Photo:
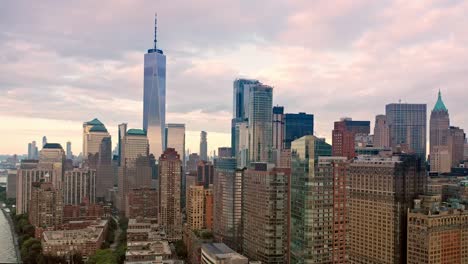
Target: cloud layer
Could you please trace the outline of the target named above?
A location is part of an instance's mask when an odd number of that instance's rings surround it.
[[[43,1],[35,7],[28,1],[3,1],[0,15],[0,117],[10,122],[9,128],[1,131],[0,153],[24,153],[28,141],[37,140],[44,134],[67,134],[56,140],[72,139],[75,153],[80,151],[80,123],[97,116],[113,131],[118,123],[125,122],[137,127],[141,126],[143,71],[143,55],[152,44],[154,12],[158,12],[158,44],[167,54],[167,122],[186,123],[189,131],[206,130],[217,134],[210,143],[211,150],[220,145],[229,145],[229,130],[232,107],[232,81],[239,77],[257,78],[274,87],[274,103],[285,106],[287,112],[308,112],[316,115],[316,135],[330,138],[333,121],[345,116],[372,121],[377,114],[383,113],[385,104],[399,101],[428,104],[430,110],[435,102],[437,89],[441,88],[453,125],[468,128],[466,96],[468,73],[468,2],[452,0],[446,1],[306,1],[217,1],[213,0],[191,1],[108,1]],[[186,145],[193,150],[198,150],[197,132],[191,132]]]

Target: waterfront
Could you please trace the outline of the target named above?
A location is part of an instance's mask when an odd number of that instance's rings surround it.
[[[0,263],[18,263],[15,252],[15,247],[13,241],[10,225],[4,213],[5,212],[0,212]]]

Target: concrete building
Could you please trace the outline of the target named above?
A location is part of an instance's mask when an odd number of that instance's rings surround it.
[[[394,148],[401,147],[405,148],[417,154],[423,163],[426,161],[426,139],[427,129],[426,131],[427,123],[427,108],[426,104],[418,104],[396,103],[386,105],[386,115],[390,133],[390,147]]]
[[[374,131],[374,142],[373,146],[375,147],[382,148],[386,148],[390,147],[389,128],[387,120],[387,117],[384,115],[377,115],[376,117]]]
[[[204,215],[204,195],[205,197],[204,188],[202,185],[193,185],[188,187],[187,196],[187,203],[186,207],[187,217],[187,225],[190,230],[200,230],[204,228],[204,222],[205,224]]]
[[[219,147],[218,150],[218,158],[230,158],[232,154],[232,149],[229,147]]]
[[[83,156],[83,160],[87,160],[92,168],[95,168],[97,160],[97,154],[99,153],[101,145],[103,139],[110,136],[106,128],[102,122],[96,118],[92,120],[83,123],[83,150],[82,154]]]
[[[451,126],[449,129],[448,134],[448,148],[450,155],[451,167],[459,167],[460,163],[462,163],[464,156],[464,144],[466,140],[464,130],[459,128],[460,127],[455,127]]]
[[[267,264],[278,263],[283,263],[287,262],[288,220],[288,183],[290,174],[290,170],[286,169],[275,169],[273,164],[263,163],[251,163],[251,167],[245,171],[243,182],[242,214],[243,222],[242,244],[243,254],[250,259],[260,261]]]
[[[77,205],[87,201],[92,204],[96,203],[96,171],[92,169],[86,168],[75,168],[69,171],[65,171],[62,190],[63,192],[64,204],[68,204]]]
[[[307,135],[313,135],[314,129],[314,115],[308,114],[302,112],[297,114],[288,113],[284,115],[284,148],[290,149],[292,141]]]
[[[158,218],[158,201],[159,195],[156,189],[147,187],[142,187],[140,188],[136,188],[129,190],[127,197],[125,209],[125,215],[129,218],[137,218],[141,217],[144,218]]]
[[[10,169],[7,173],[7,183],[6,198],[13,199],[17,198],[16,197],[17,185],[16,187],[17,181],[17,174],[18,174],[17,170]]]
[[[63,221],[63,200],[62,193],[59,189],[55,188],[51,182],[34,182],[32,185],[30,206],[28,212],[29,220],[30,224],[38,228],[52,228],[57,227],[61,225]]]
[[[237,251],[241,251],[241,239],[242,235],[241,230],[242,220],[241,216],[242,212],[242,181],[244,170],[242,169],[236,169],[236,158],[222,158],[215,160],[215,175],[213,187],[214,201],[214,212],[213,233],[216,241],[220,241]]]
[[[186,172],[195,172],[197,171],[197,167],[200,160],[201,160],[199,155],[196,153],[191,153],[188,158],[187,164],[186,167]]]
[[[276,150],[280,150],[284,148],[284,127],[285,123],[284,118],[284,107],[280,106],[277,106],[273,107],[272,127],[273,131],[273,141],[272,148]]]
[[[341,120],[334,123],[334,129],[332,132],[332,150],[333,156],[337,156],[346,157],[350,160],[356,156],[355,151],[355,141],[357,136],[369,135],[370,131],[370,121],[354,121],[350,118],[342,118]]]
[[[159,159],[159,199],[160,203],[159,208],[159,224],[165,229],[169,241],[174,241],[182,239],[182,231],[181,198],[181,162],[179,154],[172,148],[167,148]]]
[[[236,252],[224,244],[222,243],[209,243],[207,244],[203,244],[201,248],[201,263],[204,264],[247,264],[249,263],[247,258]]]
[[[208,161],[208,154],[207,137],[207,132],[203,131],[201,131],[200,136],[200,147],[199,151],[200,155],[200,159],[204,161]]]
[[[443,206],[440,202],[440,196],[423,196],[415,201],[414,209],[409,210],[408,215],[408,220],[407,259],[406,263],[410,264],[431,263],[435,264],[450,263],[468,263],[468,211],[463,208],[465,207],[455,203]]]
[[[146,131],[149,143],[149,153],[153,154],[156,158],[161,156],[162,152],[166,149],[165,143],[166,111],[166,57],[161,49],[157,49],[156,26],[157,21],[155,17],[155,28],[154,45],[144,56],[144,80],[143,103],[143,130]]]
[[[450,123],[448,111],[442,99],[440,91],[439,90],[438,99],[431,113],[430,120],[430,158],[431,172],[435,172],[440,173],[450,172],[451,166],[450,156],[448,146],[448,136]]]
[[[179,155],[181,155],[181,158],[183,166],[185,166],[185,124],[167,124],[166,127],[166,148],[174,148]]]
[[[268,162],[271,160],[272,152],[272,113],[273,87],[263,84],[259,84],[254,86],[249,87],[249,95],[248,126],[249,137],[248,152],[249,152],[248,157],[249,162]]]
[[[424,192],[426,181],[425,172],[417,155],[401,154],[390,157],[360,156],[350,164],[348,173],[350,185],[349,214],[349,263],[353,264],[362,263],[383,264],[406,263],[406,227],[407,211],[414,199]]]
[[[151,186],[152,170],[152,165],[155,162],[150,159],[148,149],[149,151],[148,140],[145,131],[140,129],[131,129],[127,130],[127,124],[119,124],[119,151],[120,165],[118,168],[118,179],[119,197],[118,208],[123,212],[125,212],[125,203],[128,192],[132,189]]]

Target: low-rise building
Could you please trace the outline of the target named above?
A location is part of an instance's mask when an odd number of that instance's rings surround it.
[[[210,243],[206,244],[203,244],[201,248],[201,263],[204,264],[248,264],[248,258],[236,252],[224,244],[222,243]]]

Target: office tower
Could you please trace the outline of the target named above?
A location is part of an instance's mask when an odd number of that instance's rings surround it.
[[[28,159],[38,159],[38,147],[36,145],[36,141],[32,141],[32,143],[28,143]]]
[[[111,137],[106,137],[102,139],[98,155],[96,171],[96,196],[98,200],[109,200],[108,194],[109,190],[114,187],[114,175],[118,175],[118,173],[115,173],[112,163],[112,144]]]
[[[374,130],[374,147],[381,148],[387,148],[390,146],[389,139],[389,125],[388,127],[387,117],[384,115],[377,115],[376,118]]]
[[[51,172],[49,175],[51,181],[56,188],[61,189],[62,187],[62,181],[64,172],[65,152],[60,144],[56,143],[47,143],[39,153],[39,160],[38,167],[43,170],[47,170]]]
[[[235,129],[235,134],[234,136],[237,143],[235,154],[234,156],[236,157],[237,161],[237,167],[240,168],[244,168],[248,166],[249,156],[249,135],[248,122],[240,122],[236,124]]]
[[[62,191],[63,191],[64,204],[78,205],[85,202],[92,204],[96,203],[96,171],[92,169],[86,168],[75,168],[72,170],[65,171]]]
[[[159,159],[159,199],[160,203],[159,208],[159,223],[165,230],[169,241],[174,241],[182,239],[182,220],[180,200],[181,198],[181,162],[179,154],[172,148],[167,148]]]
[[[289,113],[285,114],[284,119],[284,146],[287,150],[291,148],[291,142],[297,139],[307,135],[313,135],[314,127],[314,117],[312,114],[308,114],[301,112],[302,113],[295,114]]]
[[[151,218],[156,219],[158,215],[158,197],[159,195],[156,189],[147,187],[140,188],[136,188],[129,190],[127,197],[125,209],[127,217],[130,218]]]
[[[231,157],[232,151],[230,147],[219,147],[218,150],[218,158],[227,158]]]
[[[59,189],[55,188],[51,182],[35,182],[32,183],[30,207],[28,211],[29,220],[30,224],[38,228],[42,228],[53,227],[61,225],[63,220],[63,200],[62,193]]]
[[[450,124],[449,115],[447,108],[446,108],[441,96],[441,92],[439,90],[438,99],[431,113],[430,120],[430,158],[431,172],[443,173],[444,172],[450,172],[451,166],[450,155],[448,147],[448,136]]]
[[[407,148],[411,151],[417,154],[420,158],[421,162],[425,162],[426,158],[426,104],[416,104],[399,103],[395,104],[390,104],[386,105],[386,110],[387,122],[389,126],[390,136],[390,147],[394,148],[399,146],[403,148]]]
[[[47,137],[45,136],[43,136],[42,141],[42,147],[44,147],[47,143]]]
[[[151,186],[151,177],[152,173],[151,160],[148,151],[149,149],[147,136],[145,131],[140,129],[127,129],[127,124],[119,124],[119,133],[120,137],[119,141],[120,151],[120,165],[118,168],[118,185],[119,191],[118,207],[121,212],[124,212],[125,208],[125,203],[128,192],[132,189]]]
[[[155,18],[154,46],[144,55],[144,84],[143,107],[143,129],[147,132],[150,148],[149,153],[152,153],[156,158],[161,156],[162,152],[166,149],[165,142],[165,132],[166,100],[166,57],[163,53],[163,51],[157,48],[157,40],[156,36],[157,30],[157,19]]]
[[[206,188],[208,188],[212,183],[213,185],[214,171],[214,167],[212,163],[206,161],[200,160],[197,166],[197,184],[202,185]]]
[[[201,160],[208,161],[208,157],[207,142],[207,132],[203,131],[201,131],[200,136],[200,158]]]
[[[276,263],[283,263],[287,262],[288,220],[288,183],[290,172],[288,169],[277,169],[273,168],[273,164],[263,163],[251,163],[251,167],[245,171],[243,182],[242,214],[243,222],[242,244],[243,252],[249,259],[260,261],[267,264]]]
[[[242,195],[242,179],[244,171],[243,169],[236,169],[236,158],[221,158],[216,160],[215,161],[215,174],[213,186],[214,200],[214,216],[213,231],[216,241],[221,241],[230,247],[237,251],[241,251],[241,239],[242,235],[241,231]]]
[[[459,167],[460,163],[463,161],[464,155],[464,144],[466,140],[464,130],[459,128],[460,127],[455,127],[451,126],[449,129],[448,136],[448,147],[450,155],[451,167]]]
[[[184,166],[185,162],[185,124],[167,124],[166,138],[167,138],[165,147],[170,148],[174,148],[181,156],[182,163]]]
[[[249,105],[250,87],[255,86],[260,84],[259,80],[240,79],[236,79],[233,84],[233,118],[231,124],[231,140],[232,156],[235,156],[239,150],[238,145],[238,141],[236,141],[235,132],[236,127],[237,123],[242,122],[247,122],[249,115]]]
[[[71,148],[71,143],[69,140],[66,144],[66,159],[72,159],[73,157],[72,151]]]
[[[268,162],[271,160],[272,144],[272,115],[271,111],[272,107],[273,92],[273,88],[267,85],[260,84],[249,87],[249,100],[248,119],[249,125],[248,129],[249,133],[249,153],[248,162]]]
[[[349,224],[349,255],[351,264],[360,263],[390,264],[406,262],[406,227],[407,211],[413,200],[423,193],[424,189],[426,176],[418,154],[401,154],[390,157],[380,157],[358,156],[349,166],[350,197],[349,202],[350,213]]]
[[[291,219],[290,228],[290,263],[346,263],[347,259],[346,248],[346,238],[348,227],[348,194],[346,188],[347,178],[346,171],[348,164],[345,157],[326,157],[331,155],[331,146],[322,140],[314,136],[305,136],[292,142],[291,147],[292,155],[291,159],[290,210]]]
[[[351,159],[356,156],[355,151],[355,143],[356,137],[369,135],[370,131],[370,121],[354,121],[350,118],[342,118],[341,120],[334,123],[334,129],[332,132],[332,152],[333,156],[337,156],[348,157],[346,158]]]
[[[198,162],[200,161],[200,157],[197,153],[193,153],[191,154],[190,154],[187,162],[186,171],[189,172],[196,172],[197,170]]]
[[[441,206],[440,196],[423,196],[416,200],[414,208],[408,212],[407,264],[431,263],[435,264],[450,263],[468,263],[468,241],[466,238],[468,235],[468,211],[463,208],[465,207],[453,201],[450,205]],[[429,202],[424,201],[429,199]]]
[[[224,244],[222,243],[204,243],[201,248],[201,263],[204,264],[248,264],[249,262],[247,258],[236,252]]]
[[[280,150],[283,149],[284,145],[284,127],[285,123],[284,118],[284,107],[280,106],[276,106],[274,107],[273,108],[272,126],[273,132],[273,143],[272,148],[276,150]]]

